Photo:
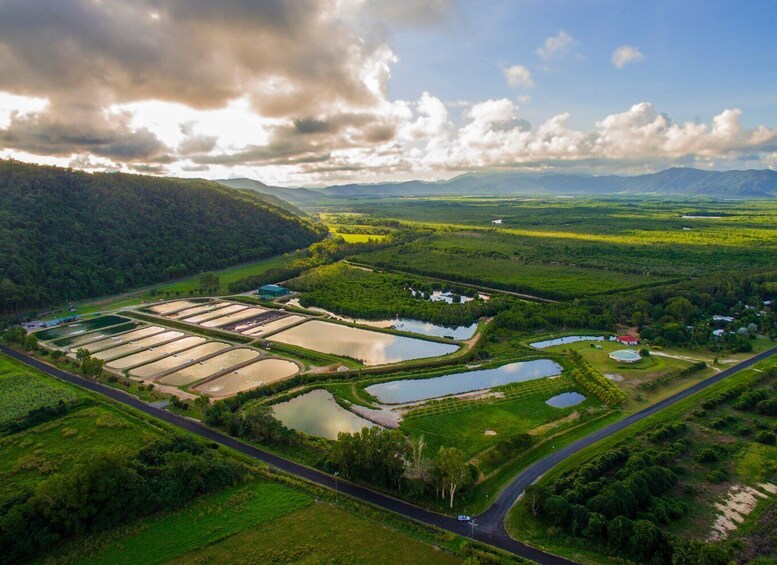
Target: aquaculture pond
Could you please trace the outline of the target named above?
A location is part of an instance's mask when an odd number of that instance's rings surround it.
[[[357,432],[366,427],[375,427],[375,424],[339,406],[332,395],[327,391],[318,389],[296,397],[288,401],[273,405],[273,415],[288,428],[300,431],[310,435],[335,440],[340,432],[349,433]]]
[[[35,333],[36,337],[40,340],[47,341],[76,335],[107,327],[128,321],[128,319],[120,316],[111,315],[81,321],[66,325],[42,330]]]
[[[442,338],[449,337],[458,340],[465,340],[471,338],[474,334],[478,325],[474,323],[468,326],[449,327],[407,318],[400,318],[392,321],[392,327],[397,330]]]
[[[168,317],[176,319],[191,317],[195,315],[212,311],[227,306],[227,303],[222,302],[214,302],[203,305],[190,308],[168,315]]]
[[[267,311],[263,308],[247,308],[237,312],[206,321],[201,323],[201,326],[206,328],[222,326],[259,315]]]
[[[52,345],[59,347],[69,347],[76,346],[99,340],[121,333],[129,331],[140,326],[140,322],[131,321],[113,326],[104,329],[69,337],[59,339],[52,342]]]
[[[158,326],[145,326],[136,330],[117,335],[100,340],[92,342],[82,346],[71,347],[70,351],[73,352],[82,347],[93,353],[105,349],[116,347],[122,344],[161,333],[166,329]]]
[[[179,331],[167,331],[162,333],[157,334],[108,349],[102,350],[93,354],[93,357],[107,361],[120,357],[124,355],[173,340],[183,337],[184,333]]]
[[[553,339],[550,339],[529,344],[536,349],[541,349],[561,345],[565,345],[585,341],[604,341],[604,336],[566,336]]]
[[[312,320],[271,336],[270,340],[331,354],[344,356],[359,360],[366,365],[379,365],[417,359],[441,356],[455,352],[459,346],[399,336],[315,320]]]
[[[198,391],[217,398],[231,396],[239,392],[286,379],[296,374],[300,370],[296,364],[286,359],[261,359],[256,362],[225,374],[195,387]]]
[[[202,322],[223,316],[248,308],[244,305],[229,304],[220,308],[208,312],[184,319],[183,322],[198,324]]]
[[[586,396],[577,392],[565,392],[552,397],[546,401],[546,404],[558,408],[565,408],[574,406],[579,404],[585,400]]]
[[[255,350],[244,348],[236,348],[201,362],[188,366],[162,378],[159,382],[175,386],[181,386],[193,383],[230,368],[257,358],[261,355]]]
[[[229,344],[221,342],[209,342],[190,349],[177,353],[156,361],[135,368],[130,371],[132,375],[142,378],[148,378],[163,372],[169,371],[207,356],[229,348]]]
[[[241,330],[241,326],[236,327],[235,330],[246,335],[255,336],[265,335],[271,332],[276,331],[297,323],[302,321],[306,318],[298,315],[289,315],[281,318],[277,318],[271,321],[254,325]]]
[[[511,363],[497,368],[477,370],[424,379],[408,379],[385,382],[369,386],[365,390],[383,403],[390,404],[406,403],[491,388],[504,385],[560,375],[564,369],[557,363],[547,359]]]
[[[179,352],[194,346],[205,342],[207,338],[190,336],[180,339],[174,341],[158,347],[153,347],[147,350],[107,363],[107,367],[120,370],[145,363],[164,356]]]
[[[147,309],[157,314],[165,315],[182,309],[194,307],[201,303],[193,300],[180,300],[167,303],[151,306]]]

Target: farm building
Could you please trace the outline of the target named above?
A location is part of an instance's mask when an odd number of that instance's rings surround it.
[[[639,339],[635,337],[628,335],[621,335],[616,338],[616,341],[624,345],[629,346],[635,346],[639,344]]]
[[[273,284],[268,284],[259,288],[258,291],[259,296],[264,299],[271,299],[287,295],[291,292],[289,290],[281,286]]]

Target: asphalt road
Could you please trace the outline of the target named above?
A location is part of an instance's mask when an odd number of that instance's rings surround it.
[[[472,535],[475,539],[539,563],[552,565],[574,563],[566,559],[553,555],[510,538],[504,527],[504,518],[525,488],[566,458],[598,441],[611,435],[646,417],[656,413],[666,407],[763,360],[777,353],[777,348],[766,351],[639,412],[595,432],[588,436],[553,453],[518,474],[496,499],[493,505],[476,519],[478,526],[472,528],[467,524],[344,480],[337,480],[330,475],[267,452],[207,427],[198,422],[148,404],[123,391],[93,382],[51,366],[0,344],[0,352],[45,373],[85,389],[101,394],[180,428],[264,462],[283,471],[318,484],[407,517],[467,537]]]

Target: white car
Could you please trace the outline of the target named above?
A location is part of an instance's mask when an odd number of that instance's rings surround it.
[[[471,520],[470,516],[464,515],[459,515],[458,517],[458,521],[463,522],[468,522]]]

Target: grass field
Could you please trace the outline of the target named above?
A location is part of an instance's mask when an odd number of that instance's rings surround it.
[[[71,388],[52,380],[40,378],[5,356],[0,356],[0,425],[7,423],[26,414],[33,409],[55,406],[59,401],[69,403],[77,400],[82,397]]]

